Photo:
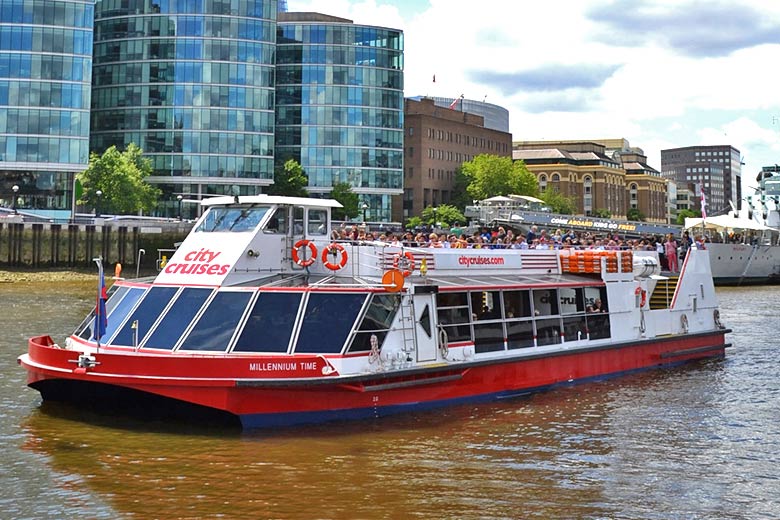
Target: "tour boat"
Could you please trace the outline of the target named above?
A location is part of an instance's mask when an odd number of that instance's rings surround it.
[[[725,355],[727,329],[721,324],[707,251],[690,251],[675,279],[661,276],[656,253],[633,251],[482,249],[403,246],[397,243],[337,241],[331,233],[331,210],[341,206],[334,200],[257,195],[203,200],[204,214],[153,280],[115,280],[107,294],[100,281],[95,311],[61,344],[48,336],[33,337],[18,362],[28,371],[28,384],[47,400],[104,405],[116,410],[128,405],[149,414],[163,410],[212,411],[240,421],[245,429],[374,417],[457,404],[502,399],[569,384]]]

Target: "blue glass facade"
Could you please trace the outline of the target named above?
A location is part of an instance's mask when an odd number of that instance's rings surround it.
[[[271,184],[273,176],[274,121],[274,60],[277,0],[98,0],[96,4],[91,136],[91,150],[100,153],[112,145],[123,148],[132,142],[137,143],[152,162],[154,173],[150,180],[163,190],[162,213],[175,213],[177,194],[199,199],[201,195],[233,193],[255,194],[259,186]]]
[[[279,15],[277,34],[276,101],[276,159],[278,164],[292,158],[300,162],[309,179],[309,191],[313,194],[326,194],[336,182],[347,182],[368,206],[366,215],[369,220],[391,220],[391,196],[403,193],[403,33],[397,30],[351,24],[349,20],[305,13],[284,13]]]
[[[46,214],[53,217],[69,217],[73,198],[72,187],[75,173],[84,169],[88,163],[89,147],[89,120],[93,30],[94,2],[81,0],[0,0],[0,200],[5,207],[13,206],[13,186],[17,186],[16,207],[20,210]]]

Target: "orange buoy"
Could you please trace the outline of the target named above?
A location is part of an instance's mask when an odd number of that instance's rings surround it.
[[[404,285],[404,275],[400,270],[396,269],[390,269],[383,274],[382,279],[382,284],[387,292],[400,292]]]

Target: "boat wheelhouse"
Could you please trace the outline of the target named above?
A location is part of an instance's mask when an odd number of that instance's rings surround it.
[[[19,361],[28,372],[28,385],[40,391],[44,400],[144,404],[145,409],[179,404],[227,413],[248,428],[378,416],[457,403],[509,397],[557,385],[724,355],[726,330],[721,323],[706,251],[695,251],[686,258],[679,279],[661,277],[655,252],[439,248],[405,247],[377,242],[343,242],[331,240],[330,210],[339,204],[333,200],[265,196],[209,198],[204,214],[154,280],[115,280],[101,316],[90,315],[61,346],[48,336],[32,337]]]

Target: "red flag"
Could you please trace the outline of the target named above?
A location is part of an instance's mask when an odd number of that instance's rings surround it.
[[[456,108],[458,101],[461,101],[464,97],[463,93],[462,95],[458,98],[454,98],[456,99],[450,104],[449,109],[453,110]]]

